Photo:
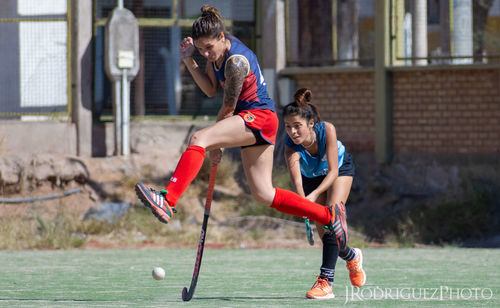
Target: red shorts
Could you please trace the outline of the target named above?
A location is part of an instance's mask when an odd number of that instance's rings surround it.
[[[276,114],[274,111],[267,109],[252,109],[248,110],[244,110],[238,113],[239,116],[242,117],[245,122],[245,124],[254,134],[257,140],[257,142],[253,145],[270,144],[275,145],[276,138],[279,122]]]

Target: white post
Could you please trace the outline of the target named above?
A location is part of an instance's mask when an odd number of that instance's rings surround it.
[[[114,102],[114,120],[115,124],[114,129],[114,137],[115,141],[114,146],[114,155],[120,155],[122,146],[121,129],[122,123],[121,119],[122,119],[121,96],[121,92],[120,81],[115,81],[114,86],[113,100]]]
[[[122,110],[121,116],[122,120],[121,131],[122,147],[121,154],[124,156],[128,156],[130,153],[130,140],[129,136],[130,134],[130,108],[129,89],[127,77],[127,69],[123,69],[122,72],[122,105],[121,112]]]
[[[404,25],[404,58],[408,58],[412,57],[412,14],[408,12],[408,13],[405,14]],[[411,60],[406,59],[405,61],[405,65],[411,65]]]
[[[412,30],[412,47],[413,51],[412,53],[412,57],[419,58],[427,58],[427,5],[427,0],[414,0],[413,3]],[[414,65],[427,65],[427,59],[416,59],[413,61]]]
[[[453,15],[452,44],[453,56],[473,56],[473,33],[472,29],[473,25],[472,20],[472,0],[460,0],[462,1],[453,0]],[[452,63],[460,64],[473,63],[472,59],[465,58],[461,59],[454,59]]]
[[[117,7],[122,9],[123,7],[124,9],[124,1],[122,0],[118,0],[117,3]]]

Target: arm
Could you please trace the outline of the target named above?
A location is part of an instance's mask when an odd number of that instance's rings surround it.
[[[331,123],[325,122],[326,134],[326,151],[328,168],[328,172],[327,174],[321,183],[311,194],[314,200],[310,199],[311,201],[315,201],[319,195],[328,190],[333,184],[333,183],[338,176],[338,152],[337,139],[335,127]]]
[[[300,170],[300,156],[298,153],[288,146],[285,146],[285,159],[287,166],[289,170],[291,179],[296,191],[300,196],[304,197],[305,195],[302,184],[302,178]]]
[[[244,80],[248,73],[249,69],[249,64],[245,57],[241,56],[233,56],[227,60],[225,68],[225,85],[224,90],[223,103],[217,115],[217,121],[220,121],[228,117],[232,116],[236,106],[238,98],[240,95]],[[212,161],[216,162],[220,161],[222,153],[220,149],[218,150],[214,150],[210,152],[210,157]]]
[[[246,58],[242,56],[231,56],[227,61],[225,67],[225,85],[224,90],[223,103],[217,117],[217,122],[227,117],[232,116],[242,89],[243,83],[245,78],[248,74],[250,68],[248,62]]]
[[[196,83],[200,88],[207,96],[212,97],[216,94],[218,87],[218,82],[213,69],[211,62],[207,62],[206,68],[205,72],[202,71],[196,62],[192,57],[195,49],[192,37],[187,37],[180,43],[181,58],[186,67],[189,71]]]
[[[213,69],[211,62],[207,62],[206,69],[204,73],[194,59],[190,55],[190,57],[183,58],[183,61],[196,83],[200,88],[208,97],[212,97],[216,94],[218,87],[218,82]]]

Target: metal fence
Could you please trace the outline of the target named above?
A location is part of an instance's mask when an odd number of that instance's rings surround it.
[[[375,0],[350,0],[346,1],[334,0],[285,0],[287,66],[373,66],[375,55]]]
[[[138,20],[139,29],[141,70],[131,85],[131,115],[164,115],[169,114],[194,115],[216,115],[223,97],[221,90],[214,99],[206,97],[196,85],[187,71],[179,60],[179,45],[183,37],[190,35],[192,23],[200,14],[200,9],[203,4],[209,4],[218,7],[225,19],[225,23],[229,31],[250,46],[254,44],[252,34],[255,27],[254,16],[255,0],[215,0],[211,1],[189,0],[155,1],[135,0],[124,0],[124,7],[130,10]],[[107,19],[117,2],[113,0],[95,0],[94,5],[94,24],[95,52],[94,81],[94,115],[96,119],[103,118],[112,114],[112,86],[105,74],[104,67],[104,28]],[[182,90],[180,96],[174,94],[175,82],[176,77],[180,81]],[[196,52],[195,59],[203,69],[206,63],[205,59]],[[176,72],[180,72],[180,77],[176,76]]]
[[[0,117],[15,117],[33,115],[68,116],[71,108],[70,95],[71,86],[70,73],[70,4],[69,0],[40,1],[34,0],[2,0],[0,4],[0,69]]]
[[[475,1],[471,0],[389,0],[390,20],[391,63],[396,66],[444,64],[449,65],[500,62],[500,0]],[[373,66],[375,55],[375,0],[285,0],[286,7],[287,63],[290,66]]]
[[[410,1],[398,0],[392,2],[391,13],[391,29],[393,61],[393,65],[433,65],[437,64],[452,65],[479,63],[491,63],[500,62],[500,0],[472,1],[443,0],[439,1]]]

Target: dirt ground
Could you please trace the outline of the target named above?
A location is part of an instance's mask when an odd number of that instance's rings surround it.
[[[82,218],[89,209],[102,202],[124,202],[139,207],[143,206],[135,195],[133,187],[137,181],[142,181],[149,186],[160,189],[165,185],[173,169],[173,162],[177,161],[179,157],[168,157],[159,152],[148,155],[134,153],[128,158],[116,156],[100,158],[70,158],[46,154],[42,157],[15,160],[20,165],[24,165],[24,170],[19,173],[20,181],[16,185],[4,186],[0,197],[7,200],[39,198],[58,194],[57,198],[16,203],[0,203],[0,217],[18,219],[25,216],[34,219],[34,213],[50,218],[54,216],[64,208],[64,213]],[[250,217],[242,221],[238,213],[225,200],[235,199],[246,193],[235,180],[228,175],[234,166],[221,167],[216,187],[208,229],[207,247],[212,248],[234,247],[241,248],[301,248],[310,247],[305,238],[305,229],[303,224],[285,220],[275,219],[268,217]],[[205,177],[209,177],[206,168],[202,168],[199,175],[200,179],[190,186],[179,201],[178,210],[182,212],[183,221],[174,221],[164,228],[189,233],[188,240],[177,239],[173,242],[163,238],[153,241],[146,240],[131,242],[123,241],[122,237],[135,236],[130,234],[120,234],[119,230],[107,235],[88,237],[85,245],[86,249],[168,247],[173,248],[195,247],[203,218],[204,196],[207,184]],[[151,214],[151,224],[160,224],[155,218]],[[43,162],[32,168],[34,160]],[[77,164],[64,163],[65,160],[77,161]],[[78,192],[64,196],[64,192],[74,191]],[[66,174],[60,173],[61,169],[65,170]],[[320,247],[318,242],[314,247]]]

